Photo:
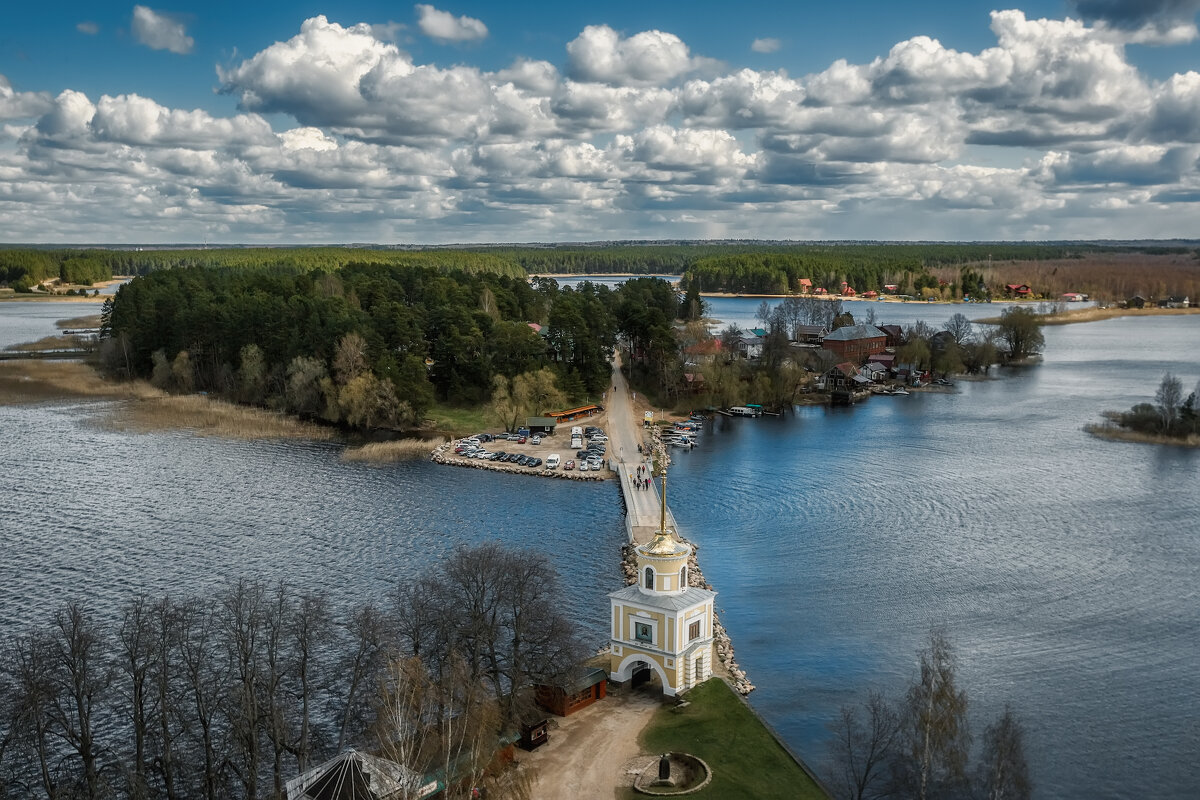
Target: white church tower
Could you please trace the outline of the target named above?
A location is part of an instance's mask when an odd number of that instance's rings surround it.
[[[666,527],[666,474],[662,478],[662,511],[659,528],[651,542],[636,547],[639,582],[609,594],[611,606],[610,679],[623,684],[642,680],[651,670],[659,676],[665,695],[675,696],[708,679],[712,675],[713,655],[713,608],[716,592],[688,585],[688,560],[693,548],[675,538],[674,532]]]

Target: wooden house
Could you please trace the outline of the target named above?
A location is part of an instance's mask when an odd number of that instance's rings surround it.
[[[1005,291],[1007,296],[1019,298],[1027,298],[1032,297],[1032,288],[1026,284],[1005,284]]]

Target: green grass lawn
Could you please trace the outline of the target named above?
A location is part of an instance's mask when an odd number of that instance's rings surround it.
[[[783,800],[825,799],[826,795],[775,739],[725,682],[714,678],[687,693],[684,697],[690,704],[681,709],[666,707],[658,711],[639,739],[643,750],[652,753],[675,751],[691,753],[704,760],[714,772],[712,782],[701,791],[686,797],[701,800],[754,800],[776,798]],[[623,798],[645,797],[626,788]]]
[[[457,407],[439,404],[431,408],[426,414],[426,418],[431,421],[433,428],[456,436],[500,430],[500,426],[489,419],[486,406],[470,407]]]

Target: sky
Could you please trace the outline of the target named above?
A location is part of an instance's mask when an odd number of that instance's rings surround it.
[[[1017,7],[962,0],[803,2],[476,2],[417,4],[366,2],[174,2],[161,5],[50,1],[9,8],[0,37],[0,243],[356,243],[411,244],[659,239],[1018,240],[1196,238],[1200,229],[1200,0],[1030,0]]]

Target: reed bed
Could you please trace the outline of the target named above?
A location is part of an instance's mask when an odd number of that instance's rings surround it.
[[[102,318],[100,314],[89,315],[59,320],[55,323],[58,328],[63,329],[86,328],[99,328],[102,322]]]
[[[435,448],[445,442],[445,438],[439,437],[435,439],[406,439],[383,442],[368,443],[361,446],[348,448],[342,453],[342,461],[374,463],[379,464],[392,463],[404,460],[413,460],[427,458]]]
[[[1151,434],[1125,429],[1112,424],[1091,424],[1083,426],[1085,431],[1096,437],[1116,441],[1144,444],[1173,445],[1188,447],[1200,447],[1200,436],[1190,435],[1185,438],[1174,437],[1157,434]]]
[[[293,439],[328,440],[334,435],[330,429],[262,408],[242,406],[202,395],[169,395],[143,381],[118,382],[106,380],[87,363],[30,360],[0,362],[0,404],[12,405],[59,401],[66,399],[109,399],[126,401],[105,410],[98,424],[110,429],[144,432],[166,430],[188,430],[200,435],[250,440],[259,439]]]
[[[69,335],[58,334],[45,337],[36,341],[11,345],[5,348],[6,351],[33,352],[39,352],[65,350],[84,349],[88,344],[84,338],[73,334]]]
[[[243,406],[200,395],[167,395],[161,393],[157,396],[145,397],[116,407],[101,423],[109,429],[142,432],[169,430],[187,430],[199,435],[246,440],[285,439],[328,440],[334,435],[330,429],[262,408]]]
[[[64,399],[104,399],[137,398],[162,394],[148,384],[137,382],[126,383],[107,381],[87,364],[71,361],[47,361],[31,359],[0,362],[0,404],[22,404]]]

